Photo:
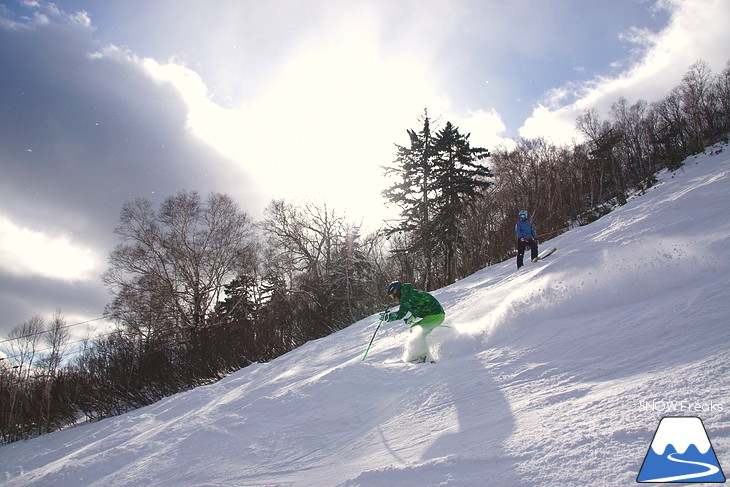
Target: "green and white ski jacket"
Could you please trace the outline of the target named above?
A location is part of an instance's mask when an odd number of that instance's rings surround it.
[[[405,284],[401,287],[400,308],[395,312],[389,313],[387,321],[389,322],[402,319],[410,312],[415,318],[421,318],[432,315],[445,314],[444,310],[440,303],[433,296],[426,292],[414,289],[413,284]]]

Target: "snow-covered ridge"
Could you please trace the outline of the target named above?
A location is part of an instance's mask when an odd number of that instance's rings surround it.
[[[663,455],[667,446],[671,444],[677,452],[681,454],[686,452],[690,445],[696,446],[699,452],[705,454],[711,448],[711,444],[699,418],[673,417],[668,417],[663,419],[659,427],[651,444],[651,448],[659,455]]]
[[[251,366],[211,385],[188,391],[128,414],[0,448],[0,483],[3,487],[230,486],[412,487],[633,485],[661,417],[684,413],[650,409],[646,404],[714,404],[714,409],[690,413],[701,416],[721,465],[730,466],[730,217],[730,149],[689,158],[679,172],[659,174],[659,184],[593,224],[577,228],[544,244],[560,249],[552,257],[517,271],[514,260],[490,267],[437,292],[452,329],[438,329],[428,337],[440,363],[416,365],[401,362],[402,348],[409,336],[407,326],[389,323],[380,328],[366,361],[360,361],[377,323],[376,315],[270,362]],[[665,449],[668,441],[659,436],[652,447]]]

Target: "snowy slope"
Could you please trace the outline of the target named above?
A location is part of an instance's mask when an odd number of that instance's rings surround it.
[[[669,415],[700,415],[726,475],[730,473],[730,220],[730,148],[719,154],[691,157],[680,172],[660,174],[661,184],[593,224],[570,231],[542,246],[558,246],[558,254],[516,272],[513,260],[486,269],[435,293],[445,306],[450,329],[439,328],[429,337],[439,364],[406,365],[400,359],[408,333],[404,325],[383,325],[366,362],[360,360],[377,323],[374,316],[324,339],[312,342],[270,363],[251,366],[215,384],[180,394],[129,414],[0,448],[0,484],[7,486],[101,487],[124,486],[370,486],[632,486],[661,417]]]

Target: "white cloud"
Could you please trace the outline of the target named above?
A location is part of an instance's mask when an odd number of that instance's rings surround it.
[[[438,91],[425,63],[386,54],[363,29],[342,29],[335,40],[327,39],[304,46],[284,64],[277,76],[247,104],[234,108],[221,107],[213,101],[205,82],[198,73],[174,61],[163,64],[149,58],[139,61],[156,80],[174,84],[188,105],[188,127],[198,136],[252,174],[264,193],[276,198],[323,200],[352,217],[376,224],[390,216],[380,193],[385,188],[382,166],[391,164],[396,155],[394,144],[408,144],[406,129],[418,129],[424,108],[435,118],[452,121],[464,133],[472,133],[471,144],[491,149],[514,146],[514,140],[503,137],[506,127],[497,110],[469,110],[466,116],[452,115],[449,100]]]
[[[652,102],[662,98],[680,83],[683,75],[693,63],[700,59],[706,61],[715,72],[720,72],[728,60],[727,47],[730,43],[730,29],[726,28],[730,20],[730,3],[725,0],[664,0],[657,2],[656,8],[670,10],[671,18],[667,27],[658,33],[632,28],[621,34],[623,39],[634,44],[643,55],[635,64],[615,77],[596,78],[585,83],[568,83],[547,93],[544,103],[538,105],[519,131],[522,137],[531,138],[543,136],[551,139],[556,143],[570,143],[574,138],[581,139],[575,130],[575,120],[586,108],[594,108],[605,116],[613,103],[623,96],[632,102],[642,99]]]
[[[87,247],[74,242],[66,236],[50,236],[43,233],[19,226],[7,218],[0,216],[0,267],[14,275],[25,276],[37,276],[67,281],[71,282],[85,280],[96,279],[100,273],[101,259],[96,252]]]
[[[524,125],[520,128],[519,133],[523,138],[532,139],[541,137],[552,141],[559,144],[567,144],[575,140],[582,139],[575,129],[575,120],[582,113],[582,109],[578,107],[578,103],[571,106],[552,110],[547,107],[540,105],[534,109],[533,114],[525,121]]]
[[[283,63],[278,73],[254,96],[238,107],[226,108],[215,103],[205,82],[198,73],[176,62],[160,63],[149,58],[140,62],[157,81],[173,83],[188,105],[188,126],[194,133],[233,161],[241,169],[251,173],[262,191],[272,197],[324,199],[333,207],[347,212],[353,218],[382,219],[377,213],[385,211],[380,193],[384,189],[381,166],[389,164],[395,157],[394,143],[407,143],[406,130],[418,125],[418,118],[426,107],[434,113],[444,113],[449,102],[438,92],[424,63],[402,56],[395,56],[378,47],[377,34],[371,25],[352,20],[332,33],[304,44]]]
[[[394,34],[386,18],[407,8],[388,3],[387,10],[372,3],[335,11],[316,9],[300,25],[316,24],[321,28],[260,34],[271,37],[275,46],[279,36],[293,39],[286,50],[276,52],[266,70],[265,83],[260,72],[245,72],[252,63],[228,58],[228,69],[247,86],[238,100],[226,99],[226,106],[219,105],[217,78],[200,63],[187,65],[178,58],[165,61],[139,56],[111,46],[93,56],[120,56],[143,67],[156,81],[173,85],[187,104],[187,126],[190,131],[232,161],[231,170],[239,170],[251,175],[261,193],[276,198],[318,198],[358,219],[364,217],[378,220],[377,213],[385,211],[381,192],[384,188],[382,165],[389,165],[397,155],[393,144],[408,144],[407,129],[416,128],[425,107],[432,116],[452,121],[464,132],[472,132],[472,143],[492,149],[511,140],[503,138],[505,128],[500,115],[494,110],[468,111],[466,116],[452,116],[450,99],[443,93],[451,87],[442,60],[437,54],[448,30],[444,25],[459,26],[465,14],[454,7],[438,7],[439,16],[430,8],[403,20]]]
[[[78,24],[85,27],[91,27],[91,19],[88,13],[83,10],[69,14],[65,12],[52,2],[33,0],[21,0],[20,5],[33,11],[33,18],[36,23],[41,24],[47,24],[54,20],[59,20],[63,22],[68,22],[72,24]]]
[[[501,136],[506,132],[506,127],[500,114],[494,109],[486,110],[480,109],[478,110],[469,110],[467,117],[450,117],[449,120],[459,128],[460,132],[465,133],[471,133],[470,142],[473,147],[481,147],[486,148],[492,151],[498,147],[509,149],[514,148],[516,144],[513,139]]]

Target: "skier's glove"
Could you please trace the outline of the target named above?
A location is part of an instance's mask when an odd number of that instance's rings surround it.
[[[380,314],[380,317],[379,317],[382,322],[388,322],[390,317],[390,314],[386,312],[384,312]]]
[[[404,320],[406,324],[412,325],[413,324],[417,321],[417,320],[418,319],[413,316],[409,316]]]

